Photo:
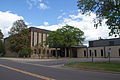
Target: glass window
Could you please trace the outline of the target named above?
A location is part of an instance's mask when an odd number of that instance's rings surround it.
[[[97,56],[97,51],[95,50],[94,49],[95,57]]]
[[[86,50],[84,50],[84,57],[86,57]]]
[[[37,32],[37,45],[39,42],[39,32]]]
[[[41,44],[43,41],[43,33],[41,33]]]
[[[32,33],[32,46],[34,46],[34,30]]]
[[[101,56],[103,56],[103,50],[101,48]]]
[[[92,55],[91,50],[89,51],[90,53],[90,58]]]

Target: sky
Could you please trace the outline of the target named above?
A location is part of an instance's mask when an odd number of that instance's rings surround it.
[[[4,38],[9,36],[8,33],[8,32],[12,26],[13,22],[17,21],[15,20],[23,19],[29,27],[35,27],[49,30],[53,31],[58,29],[67,24],[78,28],[84,31],[85,38],[84,44],[87,44],[88,46],[88,41],[92,40],[96,40],[100,37],[104,39],[113,38],[113,36],[111,37],[110,38],[108,34],[110,30],[108,28],[105,24],[105,21],[104,21],[102,26],[98,27],[97,29],[94,27],[93,18],[95,18],[95,13],[91,13],[91,16],[86,15],[82,15],[79,10],[77,6],[77,0],[0,0],[0,28],[4,34]]]

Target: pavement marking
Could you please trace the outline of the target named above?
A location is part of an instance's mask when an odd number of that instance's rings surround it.
[[[8,66],[2,65],[0,63],[0,66],[11,70],[19,72],[32,76],[42,79],[47,80],[56,80],[54,79],[43,76],[35,74],[21,70],[13,68]]]

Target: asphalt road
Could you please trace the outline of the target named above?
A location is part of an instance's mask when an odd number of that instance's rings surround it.
[[[0,80],[43,80],[47,79],[46,80],[50,79],[61,80],[120,80],[120,74],[112,73],[105,72],[91,71],[80,70],[68,68],[64,68],[50,67],[50,66],[53,66],[53,62],[51,62],[51,65],[50,64],[50,62],[46,62],[45,64],[49,63],[48,67],[47,65],[43,65],[43,62],[42,62],[38,64],[38,62],[35,63],[35,64],[32,62],[28,62],[30,63],[26,62],[24,63],[16,62],[8,60],[0,59]],[[62,64],[62,62],[59,63]]]

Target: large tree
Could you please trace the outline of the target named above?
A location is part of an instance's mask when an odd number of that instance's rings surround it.
[[[12,52],[16,52],[18,56],[18,53],[22,54],[19,52],[23,52],[25,47],[26,48],[28,49],[26,50],[31,50],[27,48],[30,48],[30,35],[29,30],[26,25],[24,21],[22,20],[17,20],[19,21],[15,21],[13,24],[12,28],[10,30],[9,35],[10,33],[9,39],[10,45],[10,49]]]
[[[114,35],[116,36],[120,36],[120,0],[78,0],[78,6],[80,10],[83,14],[87,14],[86,13],[90,14],[91,12],[96,13],[96,19],[94,19],[95,25],[95,27],[101,26],[102,25],[102,21],[105,19],[106,19],[106,23],[109,29],[111,30],[109,34],[110,36]]]
[[[3,39],[3,34],[0,29],[0,40]]]
[[[3,39],[3,34],[0,29],[0,53],[4,54],[5,52],[4,47],[4,43],[2,39]]]
[[[19,33],[20,32],[25,29],[27,29],[27,25],[25,24],[24,20],[18,20],[14,22],[12,28],[11,27],[10,32],[7,32],[11,35],[14,35]]]
[[[67,25],[63,27],[59,29],[58,29],[55,31],[51,32],[47,39],[49,42],[48,42],[50,46],[52,46],[56,48],[59,47],[68,48],[69,49],[69,53],[70,53],[71,47],[77,45],[81,45],[82,44],[82,40],[83,42],[85,38],[84,37],[84,32],[82,31],[78,28],[72,27],[74,26]]]
[[[57,48],[62,46],[63,45],[62,41],[63,43],[63,36],[61,36],[60,31],[56,30],[57,31],[51,31],[48,37],[47,38],[46,44],[50,45],[48,46],[50,47],[54,47],[56,50],[56,57],[58,58]]]

